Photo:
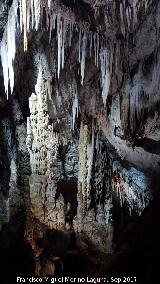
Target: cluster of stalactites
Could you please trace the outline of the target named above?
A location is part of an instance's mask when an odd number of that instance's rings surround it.
[[[32,28],[38,29],[39,24],[40,20],[40,10],[41,0],[13,0],[13,2],[9,10],[8,17],[8,21],[6,25],[1,43],[1,60],[2,64],[4,81],[5,92],[7,95],[7,99],[8,97],[8,84],[10,87],[11,94],[13,93],[14,83],[14,71],[13,64],[16,52],[16,29],[18,25],[18,8],[19,6],[20,14],[20,28],[22,33],[23,31],[24,45],[24,51],[27,51],[28,46],[27,33],[29,32],[30,28],[30,19],[31,17],[32,24]]]
[[[57,9],[58,1],[54,1],[54,3],[50,0],[46,1],[36,0],[14,0],[9,12],[8,20],[1,44],[1,53],[4,78],[5,91],[8,96],[8,82],[10,82],[11,93],[13,92],[14,82],[14,77],[13,62],[15,55],[16,48],[15,45],[15,33],[17,21],[17,9],[19,4],[20,16],[20,28],[23,33],[24,43],[24,51],[27,51],[28,46],[27,33],[32,29],[38,30],[41,20],[41,15],[43,15],[43,9],[46,9],[46,26],[50,31],[50,40],[51,38],[52,30],[57,28],[57,47],[58,51],[57,66],[57,77],[60,78],[60,71],[64,68],[65,62],[65,45],[70,47],[72,43],[73,33],[78,32],[79,34],[79,53],[77,58],[80,64],[81,82],[83,84],[85,76],[85,69],[87,53],[87,48],[89,45],[89,52],[91,57],[94,52],[95,64],[96,66],[101,68],[101,84],[103,103],[106,104],[106,101],[109,90],[110,83],[109,60],[109,54],[102,38],[97,33],[93,34],[79,24],[76,24],[73,15],[71,16],[69,12],[63,15],[62,16],[62,11]],[[137,12],[140,8],[144,8],[146,12],[148,6],[152,1],[133,0],[129,1],[121,0],[120,3],[121,28],[124,35],[126,34],[126,26],[132,31],[134,23],[137,21]]]
[[[7,99],[8,97],[8,84],[10,85],[11,93],[13,92],[14,84],[14,75],[13,62],[15,57],[16,49],[16,44],[15,39],[17,19],[17,6],[18,8],[17,0],[14,0],[11,7],[9,11],[8,17],[8,21],[6,25],[1,43],[1,59],[3,71],[4,83],[5,91],[7,95]]]
[[[57,45],[58,53],[57,51],[58,56],[57,65],[57,77],[60,78],[60,71],[64,68],[65,60],[65,46],[71,47],[72,43],[73,34],[78,32],[79,40],[79,45],[77,57],[80,65],[81,83],[83,86],[85,75],[86,57],[94,55],[94,62],[96,67],[101,69],[101,85],[103,102],[105,106],[110,84],[109,59],[109,53],[107,49],[105,40],[99,36],[99,34],[91,32],[82,28],[66,18],[59,14],[52,13],[51,18],[51,23],[49,28],[50,30],[50,41],[51,39],[52,30],[57,29]],[[89,52],[87,51],[89,46]]]
[[[41,15],[41,0],[19,0],[20,14],[20,25],[21,33],[23,30],[24,44],[24,51],[27,51],[28,46],[27,33],[28,33],[30,29],[30,24],[33,30],[34,27],[37,31],[39,26]],[[30,21],[31,18],[31,23]]]
[[[136,212],[140,215],[141,215],[146,206],[149,204],[149,200],[151,199],[151,195],[150,193],[147,189],[148,183],[148,179],[145,177],[143,173],[133,168],[129,170],[122,168],[121,164],[118,161],[114,160],[113,162],[111,158],[110,163],[112,170],[109,170],[108,174],[111,179],[111,186],[112,190],[116,192],[120,202],[121,207],[122,206],[126,203],[127,203],[130,216],[132,212]]]
[[[144,14],[152,3],[152,0],[127,0],[129,1],[124,0],[120,0],[120,10],[121,28],[122,34],[125,36],[127,32],[127,31],[132,32],[138,20],[138,14],[141,9],[142,12],[142,9]]]
[[[76,24],[73,17],[69,18],[67,15],[63,15],[60,11],[54,9],[51,1],[46,2],[47,7],[42,0],[14,0],[9,12],[8,19],[8,23],[5,30],[1,46],[1,53],[4,78],[5,91],[8,95],[8,82],[10,81],[11,94],[13,92],[14,82],[14,76],[13,63],[16,49],[15,44],[15,34],[17,23],[17,15],[18,7],[19,5],[20,17],[20,29],[23,33],[24,45],[24,51],[27,51],[28,45],[27,35],[31,29],[38,30],[41,21],[42,9],[46,8],[46,26],[50,33],[50,38],[51,40],[52,30],[57,29],[57,51],[58,56],[57,61],[57,76],[59,79],[61,70],[64,68],[65,62],[65,47],[71,47],[72,43],[73,34],[78,33],[79,35],[79,50],[77,55],[77,59],[80,63],[81,83],[82,85],[84,83],[85,73],[86,57],[94,55],[94,61],[96,66],[101,69],[101,85],[103,101],[105,105],[109,89],[110,80],[109,69],[109,61],[108,59],[109,55],[107,51],[105,40],[100,37],[99,34],[90,32],[87,28],[82,27],[81,24]]]

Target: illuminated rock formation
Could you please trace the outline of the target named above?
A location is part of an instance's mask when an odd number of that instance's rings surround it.
[[[52,275],[56,274],[56,256],[62,269],[67,254],[65,249],[60,253],[54,248],[51,254],[46,246],[45,239],[51,247],[53,234],[62,234],[69,248],[68,239],[72,234],[75,249],[78,242],[92,245],[99,251],[112,254],[127,227],[141,219],[152,202],[154,191],[152,184],[155,177],[159,177],[160,151],[159,86],[160,82],[159,71],[160,66],[159,33],[160,3],[156,1],[132,0],[115,0],[111,1],[95,0],[70,1],[56,0],[14,0],[0,3],[0,36],[1,40],[0,51],[1,58],[0,75],[1,80],[0,89],[0,192],[0,227],[11,222],[19,213],[24,212],[25,218],[24,239],[30,243],[34,253],[36,274],[40,276],[48,273]]]
[[[49,122],[47,94],[48,94],[46,86],[47,86],[44,81],[42,66],[40,66],[39,71],[36,88],[36,94],[32,94],[30,101],[30,109],[31,115],[28,119],[27,130],[27,142],[28,148],[30,152],[30,160],[31,164],[32,174],[30,178],[30,190],[31,208],[33,215],[43,223],[48,225],[50,228],[54,228],[59,229],[64,228],[65,224],[64,207],[64,201],[62,196],[59,197],[59,199],[55,200],[56,188],[57,188],[56,181],[56,167],[57,159],[58,137],[56,133],[53,133],[53,127]]]

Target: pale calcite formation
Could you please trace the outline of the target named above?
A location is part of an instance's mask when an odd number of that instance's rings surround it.
[[[30,154],[30,160],[32,172],[30,179],[30,190],[31,210],[34,216],[41,222],[45,224],[51,228],[60,229],[64,229],[65,225],[64,200],[62,195],[57,199],[55,199],[56,192],[57,186],[56,178],[57,158],[58,142],[58,138],[57,134],[53,132],[53,127],[49,121],[48,106],[48,92],[52,89],[48,88],[49,84],[45,82],[42,67],[40,64],[38,77],[37,84],[35,88],[36,94],[32,94],[29,101],[30,112],[30,116],[27,121],[27,144]]]
[[[8,99],[8,83],[10,86],[11,93],[13,92],[14,84],[14,73],[13,62],[15,57],[16,51],[16,34],[17,14],[18,0],[13,0],[13,2],[8,14],[8,21],[5,27],[0,47],[1,60],[3,69],[4,82],[5,90]]]
[[[95,140],[94,129],[94,125],[92,121],[92,126],[90,130],[88,125],[82,123],[80,131],[79,152],[79,165],[78,188],[77,199],[78,203],[77,214],[73,221],[74,227],[75,232],[86,235],[92,242],[102,250],[108,253],[112,253],[112,247],[113,229],[110,218],[110,210],[112,207],[112,203],[108,204],[106,199],[105,206],[102,204],[96,204],[96,208],[91,208],[91,182],[92,172],[94,153]],[[102,186],[103,182],[103,176],[101,171],[99,178],[97,175],[97,185],[99,179]],[[91,139],[89,138],[91,133]],[[96,142],[99,144],[99,141]],[[98,187],[95,189],[98,190]],[[106,215],[109,214],[109,216]]]

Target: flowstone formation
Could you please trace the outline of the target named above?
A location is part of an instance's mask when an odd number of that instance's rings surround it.
[[[112,254],[125,230],[134,222],[141,218],[152,201],[153,196],[151,186],[153,179],[159,175],[160,153],[159,85],[160,81],[159,74],[160,57],[159,50],[159,29],[160,5],[159,1],[127,0],[97,1],[91,0],[80,1],[14,0],[7,4],[5,0],[0,7],[0,18],[3,17],[3,22],[0,27],[1,35],[1,69],[0,76],[4,83],[0,90],[3,95],[1,99],[3,108],[0,105],[0,142],[2,146],[0,172],[5,168],[4,174],[0,178],[1,191],[0,226],[9,223],[21,209],[26,216],[24,238],[32,247],[37,275],[55,275],[57,260],[62,271],[70,241],[89,249],[89,244],[102,253]],[[58,237],[63,243],[61,248],[57,242]],[[52,247],[54,240],[57,246]],[[4,17],[7,13],[8,21]]]

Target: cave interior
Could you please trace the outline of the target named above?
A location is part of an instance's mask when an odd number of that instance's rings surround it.
[[[159,276],[160,240],[160,98],[160,0],[0,0],[0,279],[0,283],[5,284],[21,282],[29,283],[28,277],[35,277],[36,281],[48,279],[55,277],[76,277],[95,279],[96,283],[104,283],[103,278],[108,279],[108,283],[130,283],[147,284],[156,283]],[[16,278],[21,276],[22,282]]]

